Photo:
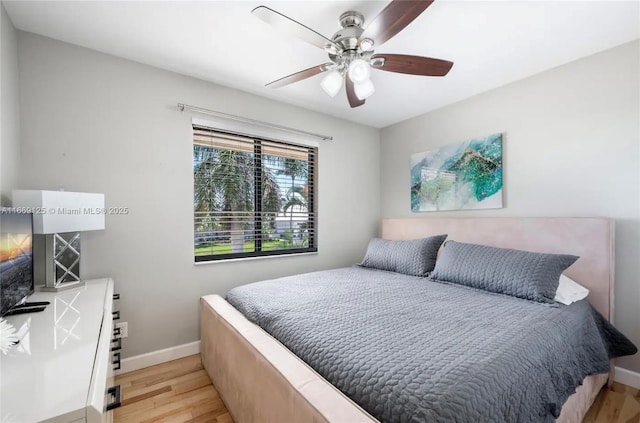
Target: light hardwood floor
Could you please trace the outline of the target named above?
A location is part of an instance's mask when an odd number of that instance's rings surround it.
[[[615,382],[614,382],[611,388],[606,388],[601,391],[585,418],[582,423],[640,423],[640,391],[634,388]]]
[[[115,423],[187,422],[194,423],[234,423],[217,392],[212,385],[201,364],[200,355],[192,356],[121,375],[116,378],[116,383],[122,386],[122,407],[115,410]],[[640,391],[615,382],[611,389],[603,389],[585,418],[584,423],[640,423]]]
[[[200,354],[188,357],[117,376],[115,382],[121,386],[122,406],[115,410],[114,419],[116,423],[186,422],[193,423],[233,423],[219,395],[213,386],[201,363]]]

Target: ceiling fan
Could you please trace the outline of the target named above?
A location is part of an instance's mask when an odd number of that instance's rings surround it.
[[[271,82],[265,86],[277,88],[311,77],[324,72],[328,72],[321,82],[321,86],[326,93],[332,97],[336,95],[344,83],[349,104],[353,108],[363,105],[368,97],[375,92],[375,88],[370,79],[370,68],[399,73],[427,76],[445,76],[453,66],[452,62],[438,59],[418,56],[397,54],[374,54],[374,48],[389,40],[407,26],[427,8],[432,4],[434,0],[415,1],[394,0],[364,29],[364,15],[355,11],[344,12],[339,18],[342,28],[329,39],[310,28],[280,13],[265,6],[256,7],[251,13],[280,31],[303,40],[326,51],[331,61],[308,69],[303,70]]]

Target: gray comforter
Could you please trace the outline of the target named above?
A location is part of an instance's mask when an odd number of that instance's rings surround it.
[[[608,372],[610,357],[635,353],[636,347],[609,324],[584,300],[568,306],[537,303],[517,298],[395,273],[352,267],[259,282],[235,288],[228,293],[227,300],[248,318],[263,328],[349,397],[382,422],[532,422],[552,421],[558,416],[562,405],[587,375]]]

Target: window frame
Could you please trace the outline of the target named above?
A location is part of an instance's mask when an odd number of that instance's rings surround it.
[[[194,249],[193,254],[195,264],[213,263],[217,262],[244,259],[274,257],[307,254],[313,254],[318,252],[317,212],[318,180],[318,147],[314,145],[299,144],[292,142],[246,134],[242,134],[210,127],[205,125],[193,123],[191,135],[192,155],[193,151],[195,130],[206,130],[223,135],[246,138],[252,140],[254,148],[253,154],[254,166],[254,249],[259,251],[218,254],[200,255],[195,255],[195,210],[193,210],[194,223],[193,228]],[[309,197],[307,209],[308,215],[307,225],[312,229],[309,233],[308,247],[277,250],[262,251],[262,194],[261,170],[262,166],[262,142],[275,143],[295,148],[305,148],[308,152],[308,177],[307,182],[312,193]],[[195,197],[195,173],[192,185],[194,192],[191,198]],[[194,168],[192,163],[192,173]]]

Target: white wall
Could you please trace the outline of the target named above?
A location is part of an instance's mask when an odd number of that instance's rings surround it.
[[[616,218],[616,288],[615,293],[616,325],[640,347],[640,42],[636,41],[577,61],[438,110],[383,129],[381,133],[382,181],[382,217],[419,216],[606,216]],[[504,132],[504,209],[496,210],[427,213],[413,214],[410,208],[410,154],[496,132]],[[640,354],[620,360],[619,365],[640,372]]]
[[[18,77],[17,33],[3,6],[0,2],[0,116],[0,206],[11,206],[11,190],[16,186],[19,168],[20,151]]]
[[[130,215],[106,217],[106,231],[83,234],[83,277],[113,276],[122,298],[118,305],[124,321],[129,321],[129,337],[124,343],[124,356],[130,356],[198,340],[198,297],[205,294],[224,293],[234,286],[274,277],[352,264],[361,260],[369,238],[376,234],[380,215],[379,178],[380,167],[379,130],[366,127],[213,84],[27,33],[18,33],[22,124],[21,187],[104,192],[108,206],[130,207]],[[177,111],[176,102],[184,103],[334,136],[334,141],[321,143],[319,149],[319,254],[200,265],[193,265],[193,200],[191,114]]]

